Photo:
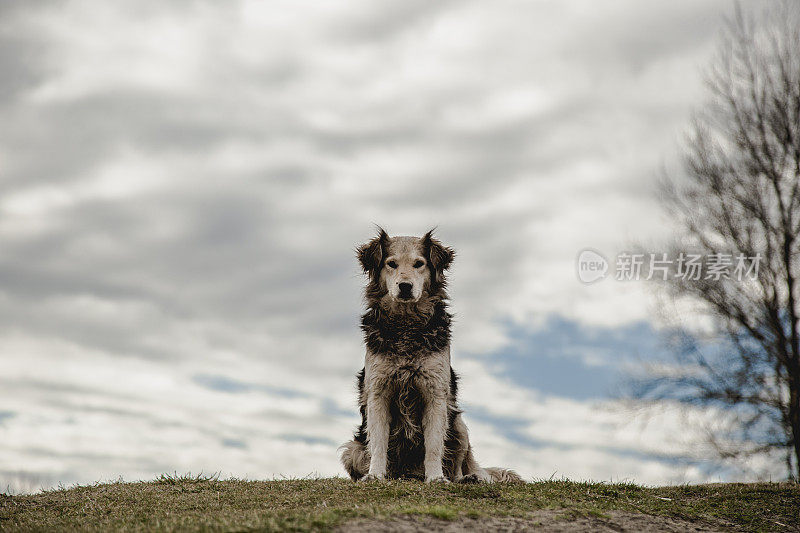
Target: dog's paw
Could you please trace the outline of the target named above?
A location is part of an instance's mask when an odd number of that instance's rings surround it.
[[[478,475],[473,473],[473,474],[466,475],[462,477],[458,480],[459,483],[468,484],[475,484],[483,482],[483,481]]]
[[[362,482],[366,482],[381,481],[385,479],[385,477],[384,476],[380,476],[373,474],[368,474],[357,481]]]
[[[426,483],[428,483],[447,484],[451,482],[445,477],[443,476],[439,476],[435,477],[429,478],[426,479]]]

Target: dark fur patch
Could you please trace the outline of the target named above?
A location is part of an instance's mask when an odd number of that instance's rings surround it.
[[[412,378],[398,386],[398,392],[393,399],[390,406],[390,433],[388,451],[387,476],[391,478],[412,477],[421,477],[425,451],[422,429],[422,419],[424,407],[424,402],[421,394],[414,384]]]
[[[426,256],[431,267],[431,281],[432,293],[436,293],[447,285],[444,273],[449,267],[453,260],[455,255],[454,250],[441,244],[442,243],[433,237],[433,230],[429,230],[422,239],[422,244],[425,256]]]
[[[367,440],[366,417],[366,404],[360,399],[364,397],[364,390],[365,370],[363,367],[357,375],[357,385],[360,402],[360,412],[362,420],[360,425],[357,429],[353,439],[362,444],[366,444]]]
[[[399,316],[394,315],[390,316],[377,302],[362,315],[361,326],[367,348],[374,353],[380,353],[393,356],[402,355],[416,355],[424,352],[428,353],[442,351],[449,346],[452,315],[448,312],[445,301],[439,300],[435,305],[431,314],[416,313]]]
[[[450,391],[448,403],[448,427],[445,439],[444,447],[443,470],[446,477],[452,479],[453,473],[456,469],[456,463],[458,451],[462,446],[461,437],[457,432],[455,428],[455,423],[456,417],[463,412],[459,409],[457,400],[458,376],[451,366],[450,371]]]
[[[362,267],[363,271],[369,275],[371,279],[375,278],[383,265],[383,259],[386,255],[386,251],[389,241],[389,237],[383,228],[379,228],[379,235],[367,243],[359,247],[356,251],[357,257]]]
[[[451,366],[450,371],[450,393],[448,405],[449,408],[448,413],[448,430],[450,431],[453,429],[456,416],[462,412],[458,407],[457,397],[458,385],[458,376]]]

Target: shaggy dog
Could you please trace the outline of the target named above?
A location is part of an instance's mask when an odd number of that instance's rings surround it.
[[[500,468],[481,468],[474,459],[467,432],[457,402],[457,376],[450,365],[450,333],[451,315],[448,311],[445,273],[454,258],[453,250],[444,246],[429,232],[421,238],[404,236],[390,237],[381,228],[378,236],[356,250],[358,259],[369,280],[365,290],[367,309],[360,320],[366,346],[365,366],[357,376],[361,421],[353,440],[342,445],[341,462],[353,480],[365,480],[391,478],[413,478],[433,482],[467,482],[521,481],[515,472]]]

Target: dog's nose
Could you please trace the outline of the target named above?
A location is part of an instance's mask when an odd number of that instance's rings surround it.
[[[412,295],[412,284],[407,282],[401,282],[399,284],[400,296],[404,298],[410,298]]]

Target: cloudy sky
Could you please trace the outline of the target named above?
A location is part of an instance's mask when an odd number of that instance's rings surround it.
[[[652,297],[640,284],[607,280],[587,287],[576,280],[575,257],[586,246],[612,255],[630,243],[661,239],[671,231],[652,194],[660,170],[673,169],[690,112],[705,98],[701,70],[712,57],[723,16],[732,12],[731,1],[374,2],[139,1],[122,2],[0,2],[0,490],[22,490],[111,479],[147,479],[164,472],[212,472],[256,479],[278,476],[343,475],[335,452],[357,423],[353,378],[364,356],[358,325],[362,280],[352,251],[381,225],[393,234],[420,234],[432,227],[459,253],[450,277],[456,323],[452,363],[463,375],[463,403],[479,461],[514,468],[525,476],[668,483],[720,479],[703,464],[681,417],[670,411],[634,418],[616,408],[625,368],[660,351]]]

